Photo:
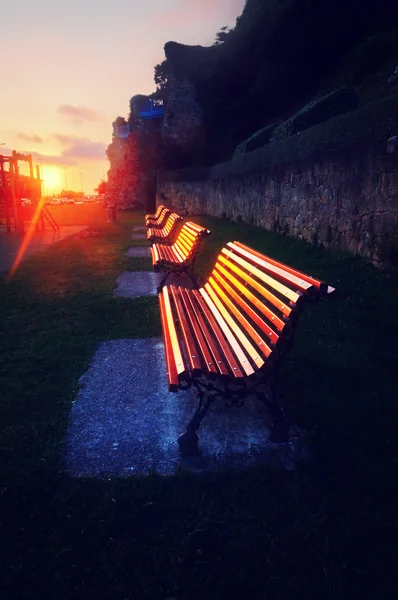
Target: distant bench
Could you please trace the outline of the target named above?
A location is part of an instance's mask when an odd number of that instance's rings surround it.
[[[287,440],[289,428],[275,383],[277,368],[291,342],[303,306],[309,299],[329,294],[334,290],[325,283],[262,254],[238,242],[230,242],[221,251],[208,281],[199,289],[192,290],[174,286],[164,287],[159,295],[161,318],[164,341],[169,391],[176,392],[180,389],[188,389],[193,385],[197,388],[199,399],[197,410],[187,426],[187,430],[178,439],[181,454],[196,453],[198,438],[196,432],[211,403],[220,397],[230,405],[241,406],[249,394],[254,394],[266,403],[270,411],[273,423],[270,437],[271,441]]]
[[[151,242],[159,242],[169,244],[173,242],[175,237],[178,225],[182,220],[183,222],[183,217],[176,213],[172,213],[169,211],[167,215],[162,222],[164,225],[155,227],[153,226],[147,226],[147,239]],[[162,213],[163,216],[166,213]]]
[[[210,230],[192,222],[185,222],[175,240],[174,244],[168,245],[160,243],[154,243],[150,249],[151,253],[153,266],[156,271],[162,270],[165,271],[165,275],[159,285],[158,291],[160,291],[171,273],[178,275],[185,273],[190,277],[194,287],[198,287],[196,279],[193,273],[193,268],[202,240],[210,235]]]
[[[154,214],[147,214],[145,217],[145,222],[147,227],[162,227],[166,218],[171,211],[166,207],[164,205],[160,205]]]

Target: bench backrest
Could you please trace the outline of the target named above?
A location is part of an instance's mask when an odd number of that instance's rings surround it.
[[[211,231],[199,225],[189,221],[189,222],[184,223],[172,247],[178,256],[184,261],[191,259],[195,254],[198,249],[201,240],[210,235]]]
[[[153,214],[146,214],[145,217],[146,220],[157,220],[160,216],[162,212],[166,207],[163,205],[159,205],[155,213]]]
[[[148,239],[152,240],[156,240],[159,238],[160,241],[165,240],[163,241],[167,243],[171,243],[178,225],[184,218],[176,213],[168,213],[166,219],[165,217],[163,226],[152,230],[148,227],[147,235]]]
[[[163,227],[165,223],[167,218],[171,213],[170,209],[166,207],[163,207],[162,211],[157,219],[154,219],[150,218],[146,219],[146,224],[147,228],[154,227],[159,228]]]

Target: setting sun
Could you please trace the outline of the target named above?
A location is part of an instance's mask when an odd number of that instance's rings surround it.
[[[53,166],[45,166],[43,170],[44,189],[44,193],[47,194],[51,193],[60,192],[63,186],[62,183],[62,179],[59,167]]]

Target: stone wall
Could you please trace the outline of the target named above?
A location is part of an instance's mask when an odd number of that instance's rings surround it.
[[[398,149],[387,152],[387,139],[381,143],[368,144],[322,156],[318,159],[310,158],[298,161],[281,162],[259,166],[262,160],[252,158],[253,169],[238,169],[235,159],[207,170],[199,170],[168,172],[158,175],[158,203],[166,204],[182,214],[205,214],[237,220],[296,237],[365,256],[375,262],[379,261],[379,248],[382,240],[398,240]]]

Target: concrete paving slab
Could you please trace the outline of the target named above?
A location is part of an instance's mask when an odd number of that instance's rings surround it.
[[[99,345],[88,371],[80,380],[81,388],[72,406],[70,424],[67,432],[64,458],[66,471],[72,476],[102,477],[107,476],[129,476],[133,474],[145,474],[154,469],[162,475],[171,475],[179,468],[187,468],[198,472],[230,466],[243,467],[259,463],[268,463],[284,469],[293,469],[294,459],[303,457],[302,447],[297,435],[291,437],[290,443],[276,444],[269,442],[269,417],[263,405],[252,398],[243,408],[226,408],[223,403],[215,404],[206,416],[199,431],[200,454],[195,457],[180,457],[178,450],[177,437],[184,430],[196,407],[196,394],[193,389],[172,394],[168,392],[163,342],[160,337],[144,340],[126,339],[104,342]]]
[[[146,246],[139,246],[130,248],[129,249],[126,253],[126,256],[134,258],[139,257],[149,257],[151,256],[150,252],[150,248]]]
[[[42,232],[34,232],[31,238],[28,246],[23,256],[22,263],[30,256],[66,238],[79,233],[87,228],[87,226],[61,226],[58,231],[47,230]],[[18,254],[19,249],[25,237],[19,234],[2,232],[0,235],[0,274],[9,272]]]
[[[147,238],[146,233],[133,233],[132,235],[132,239],[141,240],[147,240]]]
[[[129,298],[135,298],[145,296],[152,296],[157,295],[157,288],[162,278],[162,273],[131,271],[129,272],[124,272],[119,275],[117,279],[117,286],[114,292],[115,296]]]

